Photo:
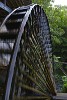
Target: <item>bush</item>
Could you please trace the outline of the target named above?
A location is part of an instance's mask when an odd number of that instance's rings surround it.
[[[62,92],[63,92],[67,93],[67,83],[63,85]]]
[[[63,85],[62,92],[66,92],[67,94],[67,77],[66,76],[62,76],[64,77],[62,78],[63,80],[64,85],[63,83]]]

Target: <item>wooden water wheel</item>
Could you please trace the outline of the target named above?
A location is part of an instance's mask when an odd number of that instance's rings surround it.
[[[46,15],[43,10],[39,5],[35,4],[34,5],[19,7],[11,12],[5,19],[2,24],[0,28],[0,82],[1,80],[0,89],[0,94],[1,100],[32,100],[41,99],[50,100],[51,96],[56,94],[54,80],[53,81],[52,68],[52,63],[51,65],[52,59],[52,52],[50,36],[50,32],[48,22]]]

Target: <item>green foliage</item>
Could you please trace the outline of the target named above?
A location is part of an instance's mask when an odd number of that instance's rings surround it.
[[[66,84],[67,82],[67,77],[65,76],[62,77],[64,84]]]
[[[64,84],[63,87],[62,91],[67,93],[67,84]]]
[[[66,92],[67,94],[67,77],[66,76],[62,76],[64,77],[62,78],[64,83],[62,90],[62,92]]]
[[[50,28],[52,40],[53,48],[53,53],[55,56],[54,57],[54,61],[59,61],[57,62],[62,61],[66,62],[67,60],[67,55],[66,57],[67,53],[67,7],[55,6],[54,8],[51,6],[49,6],[46,10],[47,15],[48,17]],[[55,63],[54,66],[54,71],[56,72],[54,72],[56,83],[60,85],[60,92],[62,89],[63,92],[67,92],[67,78],[64,78],[63,79],[63,75],[64,75],[61,69],[61,67],[65,67],[66,65],[59,63]],[[64,81],[62,80],[64,79]]]
[[[48,17],[50,25],[50,31],[51,29],[52,37],[53,45],[56,46],[57,44],[61,44],[62,42],[62,36],[63,36],[65,32],[63,28],[61,27],[66,24],[64,22],[65,17],[64,19],[64,17],[67,15],[64,16],[63,12],[64,13],[66,12],[62,11],[60,7],[56,8],[58,7],[52,8],[53,7],[48,7],[48,9],[46,10]],[[64,23],[64,24],[63,24],[63,23]]]
[[[60,60],[65,62],[66,60],[67,62],[67,55],[66,57],[67,51],[67,7],[57,6],[54,7],[54,8],[51,6],[49,6],[46,10],[47,15],[48,17],[50,28],[52,40],[53,50],[53,54],[57,56],[58,58],[60,56],[61,59]]]

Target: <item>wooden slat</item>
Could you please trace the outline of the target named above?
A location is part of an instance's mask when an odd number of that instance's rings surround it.
[[[50,97],[40,96],[24,96],[26,97],[23,96],[19,97],[15,96],[14,99],[15,100],[43,100],[47,99],[45,100],[50,100]]]
[[[16,38],[18,34],[13,32],[8,33],[10,32],[0,32],[0,39],[5,39],[3,40],[8,39],[16,39]]]
[[[0,54],[12,54],[12,50],[4,49],[0,49]]]
[[[57,93],[57,95],[52,97],[54,98],[52,99],[57,100],[67,100],[67,93]]]
[[[16,21],[18,22],[8,22],[7,21],[6,26],[8,30],[17,29],[20,27],[21,21]]]
[[[10,16],[9,19],[10,19],[13,20],[11,19],[15,20],[18,19],[16,20],[21,19],[22,19],[26,13],[27,12],[19,12],[21,13],[16,13]]]
[[[19,6],[28,5],[32,3],[32,0],[7,0],[7,6],[8,6],[13,9],[19,7]]]
[[[0,8],[1,8],[7,12],[9,13],[13,10],[8,7],[9,6],[4,5],[1,1],[0,4]]]
[[[0,71],[5,70],[7,70],[7,66],[2,65],[2,67],[0,64]]]
[[[14,12],[18,12],[16,13],[21,12],[26,12],[29,8],[30,10],[30,6],[22,6],[21,8]]]

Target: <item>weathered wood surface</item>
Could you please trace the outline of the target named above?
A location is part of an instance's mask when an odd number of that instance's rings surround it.
[[[51,48],[50,44],[51,44],[50,40],[49,27],[46,15],[45,16],[43,9],[42,11],[41,7],[35,4],[34,5],[22,7],[16,9],[12,12],[7,17],[4,21],[0,28],[1,30],[0,37],[1,41],[1,45],[2,45],[0,49],[1,51],[1,59],[5,59],[7,61],[6,63],[8,76],[7,74],[3,75],[6,77],[5,81],[7,81],[6,86],[5,93],[2,92],[2,94],[4,94],[5,99],[3,100],[11,100],[9,99],[14,100],[12,99],[15,95],[16,96],[18,97],[18,93],[19,93],[19,98],[21,93],[24,95],[28,95],[29,94],[31,96],[30,92],[31,90],[34,97],[34,93],[35,91],[35,95],[44,95],[45,99],[47,96],[48,98],[50,97],[49,94],[45,93],[46,91],[44,90],[48,90],[52,95],[55,95],[56,93],[54,84],[53,79],[51,72],[51,62],[50,64],[51,56]],[[17,88],[14,91],[11,92],[10,90],[14,88],[15,85],[16,87],[17,87],[17,83],[16,85],[14,82],[15,78],[16,78],[16,82],[18,82],[18,88],[19,86],[17,94],[16,92]],[[15,68],[17,68],[19,73],[19,70],[22,78],[20,79],[19,74],[20,73],[17,74],[18,78],[14,75],[18,72],[15,72]],[[27,76],[30,76],[31,74],[29,73],[33,73],[33,75],[37,75],[35,76],[34,76],[34,80],[32,75],[31,77],[33,78],[29,80]],[[25,76],[26,78],[25,83],[20,84],[18,80],[23,80],[25,79]],[[34,83],[35,87],[32,86],[34,85],[29,85],[26,80],[28,80],[29,83]],[[24,69],[25,65],[26,67],[25,72],[21,69]],[[23,59],[23,62],[19,63],[22,59]],[[17,33],[17,38],[15,35],[14,37],[14,33],[16,35]],[[23,66],[21,67],[23,68],[19,69],[21,65]],[[41,82],[41,85],[37,84],[40,82]],[[6,72],[4,68],[3,66],[3,68],[6,74]],[[4,80],[2,83],[4,84],[5,84]],[[28,54],[28,50],[30,49],[29,53]],[[20,55],[23,55],[24,52],[24,57]],[[36,67],[35,69],[33,66],[33,65]],[[1,85],[2,89],[3,87],[1,83]],[[12,85],[10,84],[14,84],[12,88]],[[2,29],[2,28],[6,28],[3,30]],[[19,89],[21,89],[20,93],[19,90]],[[12,35],[12,36],[10,35],[11,33]],[[31,67],[29,65],[30,63]],[[44,88],[42,87],[43,85],[44,87]],[[22,89],[23,87],[24,91]],[[6,29],[6,32],[3,31],[5,31]],[[13,41],[14,38],[14,43]],[[44,40],[46,41],[41,41]],[[36,58],[36,63],[35,61]],[[18,69],[17,67],[18,64]],[[28,69],[28,74],[27,72]],[[22,14],[22,18],[21,16]],[[19,29],[20,27],[20,31]],[[23,35],[23,39],[22,37]],[[11,52],[12,50],[12,54]],[[5,57],[6,55],[6,59]],[[25,94],[24,92],[25,90]],[[4,61],[3,62],[4,64]],[[2,68],[1,69],[2,71]],[[4,92],[4,89],[3,90]]]
[[[11,8],[13,9],[18,7],[21,6],[26,5],[24,6],[31,4],[32,2],[32,0],[6,0],[6,1],[6,5]],[[5,1],[5,0],[1,0],[1,2],[5,3],[2,1]]]
[[[2,23],[4,19],[8,14],[9,13],[14,9],[18,7],[23,6],[30,5],[32,2],[32,0],[0,0],[0,26],[1,24]]]
[[[57,100],[67,100],[67,93],[57,93],[57,95],[52,97],[54,98],[52,99]]]

